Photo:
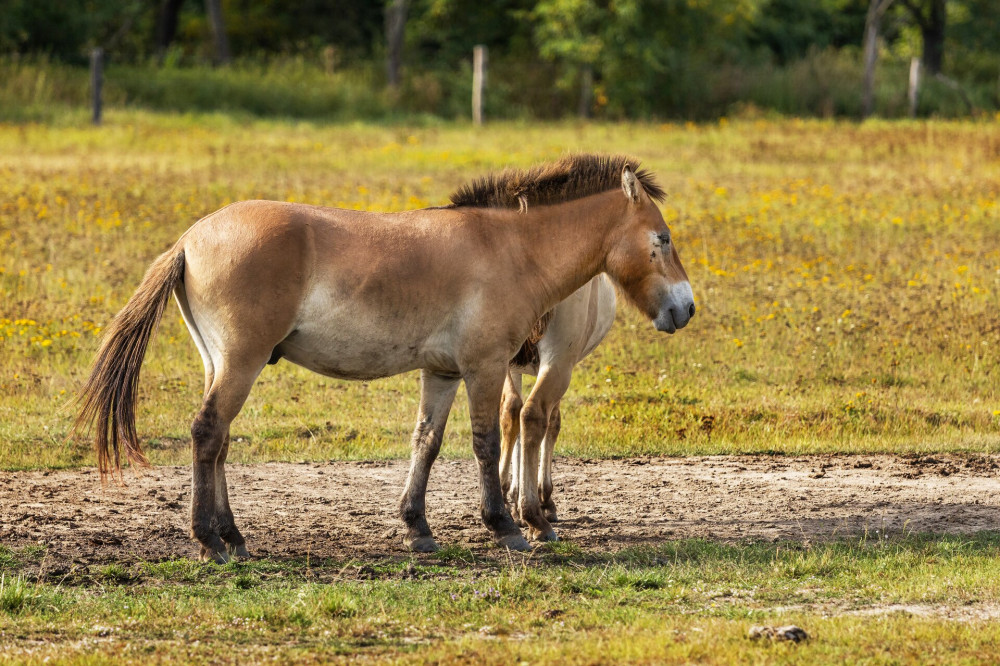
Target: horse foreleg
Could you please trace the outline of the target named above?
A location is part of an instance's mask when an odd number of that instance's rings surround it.
[[[411,466],[401,501],[400,514],[407,527],[404,543],[411,550],[419,552],[431,552],[439,550],[427,522],[425,512],[425,496],[431,467],[439,452],[450,408],[456,393],[460,380],[449,377],[444,377],[424,371],[421,376],[421,399],[417,422],[412,439]]]
[[[499,468],[502,493],[512,504],[517,495],[516,490],[511,496],[512,460],[515,451],[520,429],[520,414],[523,403],[521,396],[521,375],[516,372],[516,379],[509,371],[505,381],[500,413],[501,441],[501,454]]]
[[[552,497],[553,486],[552,481],[552,465],[554,448],[561,429],[561,412],[560,405],[558,401],[553,407],[550,413],[547,429],[542,443],[539,494],[540,506],[546,519],[551,522],[555,522],[557,518],[556,506]]]
[[[480,506],[482,519],[499,545],[514,550],[523,551],[530,550],[530,546],[513,520],[505,505],[499,474],[500,444],[499,407],[503,385],[505,368],[497,373],[483,371],[465,377],[468,395],[473,438],[473,449],[478,462],[481,497]]]

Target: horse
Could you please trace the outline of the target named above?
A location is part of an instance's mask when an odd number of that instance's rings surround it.
[[[616,313],[615,290],[609,279],[602,273],[558,304],[545,316],[511,362],[504,388],[500,414],[501,434],[500,482],[514,518],[523,520],[529,525],[529,536],[541,541],[556,540],[556,533],[548,524],[556,519],[556,508],[552,496],[552,455],[561,427],[560,402],[570,384],[574,367],[597,347],[611,329]],[[535,375],[537,379],[526,401],[521,396],[521,374]],[[532,418],[545,424],[545,429],[531,428]],[[524,520],[526,516],[534,517],[531,521]]]
[[[100,477],[121,481],[123,456],[136,467],[149,466],[134,426],[139,372],[150,339],[172,295],[205,366],[204,400],[192,424],[191,536],[200,544],[200,558],[220,563],[250,555],[230,507],[225,473],[230,427],[264,366],[285,359],[328,377],[365,381],[420,369],[420,400],[409,471],[400,504],[405,546],[416,552],[438,549],[424,514],[429,470],[438,454],[448,415],[460,382],[465,381],[479,482],[481,519],[499,546],[522,552],[531,548],[506,508],[499,478],[500,437],[499,408],[509,362],[541,316],[603,271],[660,331],[671,333],[685,326],[696,312],[692,290],[657,204],[665,195],[652,174],[628,157],[583,154],[524,170],[510,169],[482,177],[458,189],[447,206],[394,213],[377,213],[262,200],[233,203],[199,220],[151,264],[136,291],[108,326],[82,393],[75,429],[93,430]],[[528,430],[545,428],[535,409],[523,419]]]

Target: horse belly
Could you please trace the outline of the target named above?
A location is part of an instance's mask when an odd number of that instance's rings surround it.
[[[304,326],[293,331],[276,349],[281,357],[323,375],[343,379],[368,380],[400,374],[419,367],[419,341],[401,338],[345,318],[338,318],[319,325]]]

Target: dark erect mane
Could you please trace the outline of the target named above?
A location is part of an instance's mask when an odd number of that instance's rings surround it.
[[[536,166],[526,170],[510,168],[477,179],[452,194],[450,198],[454,206],[518,209],[525,210],[528,206],[554,204],[581,198],[620,187],[622,170],[627,165],[631,168],[647,194],[658,203],[664,200],[665,192],[656,182],[652,172],[641,168],[638,161],[623,155],[603,155],[579,154],[566,157],[556,162]]]

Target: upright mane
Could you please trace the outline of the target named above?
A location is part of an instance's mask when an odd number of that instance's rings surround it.
[[[657,202],[665,200],[665,193],[649,170],[640,167],[639,161],[623,155],[576,154],[568,156],[556,162],[535,166],[526,170],[511,168],[479,178],[465,185],[451,195],[452,206],[498,208],[526,210],[528,206],[554,204],[573,200],[621,187],[621,171],[627,165],[631,168],[647,194]]]

